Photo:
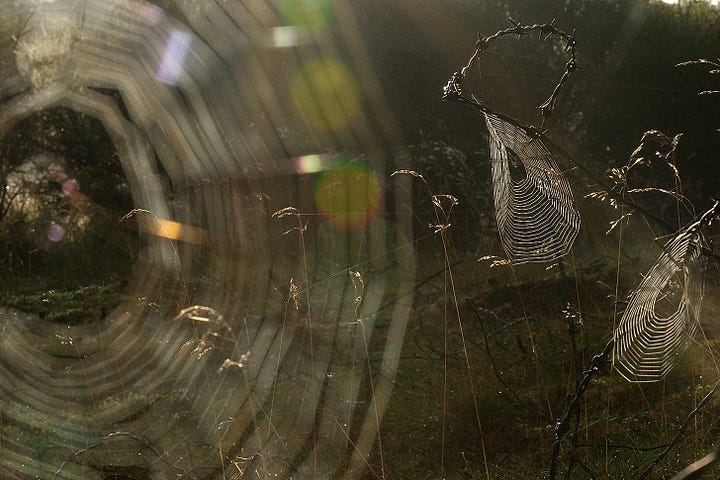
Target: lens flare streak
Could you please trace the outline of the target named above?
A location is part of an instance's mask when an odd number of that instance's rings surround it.
[[[168,84],[176,84],[182,71],[185,60],[188,53],[191,41],[191,35],[187,32],[173,29],[169,35],[161,61],[157,71],[157,78],[162,82]]]
[[[207,233],[202,229],[166,219],[156,218],[138,217],[138,227],[140,231],[171,240],[178,240],[189,243],[202,245],[207,243]]]

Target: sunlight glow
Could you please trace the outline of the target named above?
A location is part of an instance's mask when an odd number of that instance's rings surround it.
[[[327,170],[337,161],[337,156],[328,154],[312,154],[293,158],[294,169],[294,173],[306,174],[311,173],[315,173]]]
[[[201,229],[174,221],[166,219],[159,219],[143,217],[139,217],[138,222],[140,230],[147,233],[160,237],[172,240],[178,240],[189,243],[198,244],[206,244],[206,232]]]
[[[271,30],[271,46],[277,48],[287,48],[296,46],[301,43],[301,34],[295,26],[284,26],[282,27],[276,27]]]
[[[65,236],[65,229],[61,226],[53,222],[50,226],[47,231],[47,238],[51,241],[56,243],[62,241]]]
[[[296,105],[299,111],[312,127],[318,131],[330,131],[345,127],[359,114],[361,107],[361,93],[354,75],[343,63],[335,59],[323,58],[318,58],[303,65],[294,78],[291,86]]]
[[[340,161],[334,168],[323,174],[316,184],[315,193],[315,198],[318,210],[322,216],[338,229],[357,229],[366,226],[376,215],[382,200],[382,191],[377,178],[367,164],[351,161]]]
[[[187,55],[191,39],[190,33],[175,29],[170,33],[157,73],[157,78],[164,83],[171,84],[175,84],[182,70],[185,59]]]

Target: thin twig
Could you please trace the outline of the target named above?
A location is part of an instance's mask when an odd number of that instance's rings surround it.
[[[575,389],[578,389],[581,381],[582,359],[582,355],[577,342],[578,328],[581,324],[580,312],[575,310],[569,303],[564,312],[567,321],[568,333],[570,340],[573,365],[573,373],[575,381]],[[566,471],[565,478],[569,479],[576,462],[579,461],[577,452],[580,427],[580,409],[576,408],[575,415],[574,429],[571,442],[571,451],[570,460]],[[561,258],[558,262],[560,276],[562,280],[561,285],[563,298],[565,295],[566,285],[568,281],[563,262]]]
[[[517,402],[535,414],[544,421],[550,421],[547,415],[537,409],[526,400],[521,397],[507,382],[503,377],[500,372],[489,345],[488,336],[482,318],[481,310],[476,306],[470,298],[465,298],[466,303],[476,316],[483,336],[485,353],[490,361],[494,374],[496,378],[512,396]],[[482,308],[482,312],[493,317],[499,321],[497,315],[493,312]]]
[[[559,454],[561,441],[570,429],[571,418],[575,412],[579,407],[580,401],[583,396],[593,377],[601,373],[601,367],[608,362],[608,357],[612,351],[614,346],[614,339],[610,339],[602,351],[602,352],[592,357],[589,369],[585,371],[583,377],[578,386],[575,395],[568,406],[564,416],[556,422],[555,431],[555,439],[551,458],[550,473],[550,479],[555,480],[557,473],[557,462]]]
[[[718,442],[714,449],[708,454],[699,460],[690,465],[678,473],[672,480],[692,480],[698,478],[708,470],[720,461],[720,442]]]
[[[638,446],[618,444],[600,443],[579,443],[577,447],[586,448],[592,447],[597,448],[610,449],[627,450],[638,452],[645,452],[657,450],[667,447],[668,443],[652,446]]]
[[[635,202],[631,199],[624,195],[619,194],[603,180],[595,175],[589,168],[579,162],[567,152],[557,145],[552,145],[570,159],[603,189],[607,197],[615,201],[618,205],[622,205],[638,212],[645,218],[651,220],[662,228],[669,234],[676,234],[677,228],[673,226],[650,211]],[[713,219],[720,215],[720,199],[713,199],[713,205],[703,214],[699,220],[682,229],[683,232],[696,231],[709,225]],[[720,255],[714,253],[708,248],[701,245],[702,253],[712,260],[720,261]]]
[[[454,268],[464,262],[464,260],[460,260],[456,261],[450,265],[446,265],[441,269],[433,273],[421,280],[415,283],[415,291],[425,284],[430,282],[433,279],[445,273],[450,269]]]
[[[694,410],[690,412],[684,421],[677,430],[673,438],[666,447],[646,468],[638,477],[638,480],[641,480],[647,477],[652,471],[655,466],[663,459],[664,459],[673,447],[680,443],[682,435],[689,425],[691,420],[700,412],[713,396],[720,384],[720,380],[718,380],[713,387],[698,404]]]

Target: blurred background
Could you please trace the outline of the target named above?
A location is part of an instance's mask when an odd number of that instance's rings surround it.
[[[627,303],[674,233],[707,210],[718,195],[720,136],[720,10],[716,2],[601,1],[271,0],[203,1],[79,0],[0,0],[0,477],[9,479],[318,478],[668,478],[710,450],[720,437],[717,352],[718,272],[716,256],[707,258],[699,333],[687,337],[670,373],[654,383],[629,383],[607,364],[570,411],[581,378],[617,328]],[[479,111],[442,99],[444,84],[472,57],[476,40],[512,26],[508,20],[576,32],[578,68],[561,87],[543,134],[571,188],[583,225],[570,253],[547,263],[513,264],[498,236],[486,125]],[[569,58],[564,40],[533,34],[500,38],[478,56],[462,86],[488,108],[521,125],[541,128],[538,106],[553,92]],[[663,297],[661,316],[686,311],[686,269],[679,269]],[[556,420],[569,417],[569,434],[557,441]],[[709,246],[718,233],[712,224],[702,230]]]

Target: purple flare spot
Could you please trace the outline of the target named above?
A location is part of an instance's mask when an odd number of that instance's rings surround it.
[[[52,223],[48,229],[47,233],[47,237],[50,241],[55,242],[60,242],[64,237],[66,232],[64,228],[56,223]]]
[[[64,181],[62,185],[62,191],[63,195],[69,197],[78,191],[79,187],[78,183],[75,179],[71,178]]]
[[[168,38],[160,64],[156,73],[158,79],[162,82],[168,84],[175,84],[182,71],[184,62],[187,55],[191,39],[190,33],[181,30],[173,29]]]

